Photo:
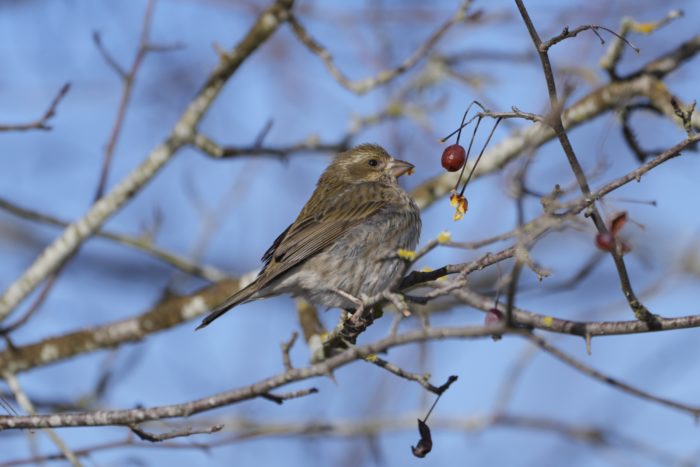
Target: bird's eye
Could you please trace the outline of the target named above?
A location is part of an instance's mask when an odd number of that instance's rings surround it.
[[[369,166],[374,167],[376,167],[378,165],[378,161],[375,159],[370,159],[368,162]]]

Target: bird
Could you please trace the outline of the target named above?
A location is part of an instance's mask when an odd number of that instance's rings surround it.
[[[312,194],[293,223],[279,235],[262,257],[263,268],[252,282],[232,295],[209,312],[196,329],[202,329],[237,305],[267,297],[283,294],[302,297],[317,306],[355,310],[361,302],[360,297],[368,297],[386,290],[403,272],[403,261],[397,254],[398,250],[414,250],[418,244],[421,228],[420,210],[413,199],[398,183],[398,177],[413,172],[414,164],[391,157],[380,145],[364,143],[338,154],[321,175]]]

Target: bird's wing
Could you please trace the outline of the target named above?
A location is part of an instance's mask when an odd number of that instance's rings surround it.
[[[302,211],[298,219],[276,238],[272,245],[265,253],[262,259],[265,265],[255,281],[232,295],[208,314],[197,328],[203,328],[238,304],[246,301],[280,275],[318,253],[338,239],[346,230],[365,221],[390,202],[386,201],[392,197],[386,192],[387,187],[374,183],[361,183],[347,188],[331,199],[325,197],[317,201],[314,194]]]
[[[261,258],[261,261],[264,263],[263,270],[268,266],[272,259],[276,250],[287,234],[294,225],[295,224],[290,224],[274,241],[272,245],[268,248]]]
[[[280,236],[262,258],[268,262],[259,279],[266,283],[295,266],[315,255],[330,245],[346,231],[354,226],[362,223],[375,214],[383,207],[387,205],[384,187],[375,183],[361,183],[344,190],[332,199],[324,200],[324,206],[316,212],[310,212],[304,216],[306,210],[302,211],[302,215]]]

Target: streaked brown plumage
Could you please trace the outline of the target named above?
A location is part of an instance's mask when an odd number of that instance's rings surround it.
[[[275,241],[262,257],[264,268],[252,283],[235,293],[204,318],[198,329],[204,327],[238,304],[265,297],[287,293],[304,297],[316,305],[351,309],[357,306],[336,291],[340,290],[355,297],[368,296],[378,293],[389,287],[401,270],[401,260],[394,256],[398,249],[415,249],[419,239],[421,224],[418,206],[398,184],[397,178],[412,169],[414,165],[392,158],[380,145],[362,144],[337,156],[321,176],[314,192],[296,219]]]

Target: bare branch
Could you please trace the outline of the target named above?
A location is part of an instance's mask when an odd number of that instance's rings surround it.
[[[298,332],[294,331],[290,338],[287,342],[284,342],[280,345],[283,357],[283,361],[284,369],[288,371],[294,368],[291,362],[290,353],[291,349],[296,341],[298,337]]]
[[[179,254],[165,250],[157,246],[147,237],[135,237],[104,230],[97,230],[93,235],[106,239],[137,249],[174,267],[184,272],[212,282],[220,281],[229,278],[228,274],[211,265],[199,265],[191,262]],[[53,216],[19,206],[5,199],[0,198],[0,208],[19,217],[58,227],[67,227],[71,224]]]
[[[192,145],[198,149],[204,154],[216,159],[237,157],[242,156],[272,156],[280,158],[285,158],[294,154],[301,153],[334,153],[341,152],[349,148],[349,142],[345,139],[337,143],[325,143],[321,142],[316,138],[310,138],[306,141],[292,145],[280,147],[272,147],[255,144],[251,146],[233,146],[221,147],[202,133],[198,133],[193,138]]]
[[[116,117],[107,143],[105,147],[100,175],[94,199],[98,200],[103,196],[113,156],[121,131],[132,92],[134,82],[138,71],[147,53],[152,50],[148,43],[155,5],[155,0],[149,0],[144,14],[139,46],[129,71],[125,72],[112,58],[103,47],[99,34],[95,31],[93,38],[97,47],[109,65],[119,74],[123,81],[123,90],[119,103]]]
[[[186,427],[160,434],[155,434],[144,430],[136,425],[129,426],[132,432],[138,436],[142,440],[152,442],[154,443],[181,437],[186,437],[198,434],[210,434],[220,432],[224,427],[223,423],[206,428],[195,429],[191,427]]]
[[[252,385],[184,403],[154,407],[119,410],[105,410],[60,414],[28,416],[0,416],[0,431],[7,429],[90,426],[129,425],[155,420],[188,416],[258,397],[265,397],[274,400],[308,394],[310,390],[303,390],[281,396],[270,396],[271,390],[296,382],[325,375],[354,361],[383,351],[391,347],[437,339],[467,339],[490,336],[495,333],[503,333],[504,329],[500,326],[465,326],[467,327],[421,329],[382,339],[373,343],[347,349],[340,354],[304,368],[297,368],[262,380]],[[520,331],[510,330],[514,333]]]
[[[13,131],[42,130],[50,130],[53,128],[48,125],[49,120],[54,117],[58,106],[70,89],[70,83],[66,83],[61,88],[50,104],[48,108],[40,118],[30,122],[22,124],[0,124],[0,132],[7,131]]]
[[[2,373],[3,378],[7,383],[10,389],[13,393],[16,401],[30,416],[35,416],[35,411],[34,406],[20,385],[19,382],[13,373],[6,371]],[[73,467],[82,467],[82,465],[72,451],[67,446],[64,442],[56,433],[52,428],[45,428],[44,430],[56,446]]]
[[[600,372],[588,366],[553,346],[549,344],[543,339],[534,335],[529,335],[528,339],[543,350],[584,374],[622,391],[626,392],[636,397],[689,413],[695,417],[700,416],[700,406],[693,406],[657,396],[615,379]]]
[[[281,406],[285,401],[302,397],[309,395],[318,393],[318,389],[314,387],[303,389],[281,394],[266,393],[260,394],[261,398],[269,400]]]
[[[692,122],[697,102],[693,101],[687,108],[683,108],[676,98],[671,98],[671,105],[673,109],[676,116],[681,119],[684,128],[688,136],[688,137],[692,137],[696,132]]]
[[[111,347],[127,342],[137,342],[152,334],[185,322],[204,313],[216,304],[220,303],[240,286],[240,279],[228,279],[188,296],[170,297],[142,314],[104,325],[76,330],[62,335],[47,338],[33,344],[4,350],[0,354],[0,370],[6,370],[14,373],[41,366],[88,352]]]
[[[454,15],[443,24],[400,65],[393,69],[381,72],[375,76],[354,81],[349,79],[335,64],[330,52],[313,38],[309,34],[294,15],[290,18],[289,23],[297,38],[314,54],[321,58],[330,74],[340,85],[357,94],[364,94],[394,79],[412,68],[433,49],[438,42],[454,25],[464,21],[468,10],[471,5],[471,0],[465,0]]]
[[[600,336],[607,336],[637,334],[642,333],[700,327],[700,315],[690,315],[672,318],[660,318],[660,329],[652,329],[645,323],[638,320],[616,321],[603,321],[589,322],[560,319],[549,315],[540,314],[514,307],[515,320],[519,325],[544,331],[579,336],[585,338]],[[469,290],[462,289],[452,292],[452,295],[457,297],[467,304],[483,311],[487,311],[493,307],[493,299]]]
[[[581,32],[589,30],[596,34],[602,45],[606,43],[597,30],[603,30],[613,35],[621,42],[627,45],[639,54],[640,49],[627,40],[623,35],[617,33],[609,28],[598,25],[582,25],[570,30],[567,26],[559,35],[555,36],[548,40],[541,43],[538,49],[542,52],[546,52],[553,46],[565,40],[576,36]]]
[[[700,53],[700,35],[682,43],[669,52],[653,60],[625,78],[601,86],[584,96],[568,108],[563,110],[562,115],[563,124],[566,129],[572,129],[608,111],[618,108],[621,102],[626,102],[637,96],[647,97],[655,101],[664,99],[667,103],[663,113],[669,117],[673,114],[666,86],[658,80]],[[555,132],[544,124],[536,124],[516,133],[491,147],[484,155],[484,159],[475,170],[474,178],[477,178],[500,170],[527,148],[538,148],[555,137]],[[445,173],[423,183],[411,192],[420,208],[425,208],[450,192],[454,185],[454,176],[450,173]],[[700,113],[693,114],[693,124],[700,129]]]
[[[556,135],[562,147],[582,193],[586,197],[590,197],[591,192],[586,176],[574,151],[563,122],[560,103],[557,93],[555,80],[548,54],[526,9],[522,0],[515,0],[517,6],[540,58],[548,91],[550,103],[550,110],[549,119]],[[644,321],[652,327],[658,325],[658,317],[650,312],[638,299],[633,289],[622,254],[614,247],[610,252],[617,270],[623,293],[628,302],[630,308],[638,319]],[[608,234],[608,229],[595,204],[591,204],[588,209],[588,213],[593,221],[598,231],[602,235]]]
[[[250,55],[277,30],[280,25],[287,19],[293,0],[278,0],[260,15],[255,23],[227,58],[222,58],[205,83],[175,125],[169,136],[149,154],[145,160],[110,192],[94,204],[84,216],[69,226],[60,237],[47,247],[44,251],[25,272],[0,295],[0,321],[10,314],[21,301],[38,286],[40,282],[54,271],[90,236],[112,215],[116,212],[163,168],[180,149],[191,142],[197,125],[209,108],[229,78]]]
[[[599,36],[602,29],[615,35],[613,47],[627,43],[626,36],[595,25],[580,26],[542,42],[522,0],[515,0],[540,58],[549,96],[549,108],[540,115],[512,108],[512,112],[482,112],[473,118],[509,119],[512,134],[481,153],[485,162],[477,167],[473,160],[462,166],[469,174],[480,175],[501,170],[517,156],[523,161],[508,193],[516,198],[517,227],[478,241],[453,242],[449,234],[441,234],[416,251],[401,251],[400,276],[405,276],[372,297],[360,296],[354,313],[342,311],[339,326],[327,333],[314,306],[298,301],[299,320],[311,355],[311,363],[293,362],[290,355],[298,333],[280,345],[283,369],[275,369],[272,376],[196,400],[185,396],[182,403],[142,407],[120,404],[125,410],[101,410],[95,398],[76,399],[62,406],[57,395],[31,400],[44,414],[0,416],[0,431],[30,429],[77,427],[118,426],[124,436],[112,442],[46,456],[36,447],[29,462],[87,456],[98,450],[148,446],[206,449],[261,436],[361,436],[369,440],[387,430],[404,429],[393,420],[265,423],[233,418],[225,433],[207,437],[203,443],[172,439],[221,431],[221,411],[188,427],[186,417],[258,398],[278,404],[315,393],[312,378],[329,377],[344,366],[364,359],[437,395],[442,392],[421,369],[429,356],[427,342],[438,345],[441,340],[517,335],[534,343],[528,350],[543,349],[586,375],[633,396],[700,417],[700,407],[660,397],[607,376],[548,343],[555,333],[581,337],[589,350],[593,337],[631,334],[700,327],[700,314],[669,318],[653,315],[641,302],[650,296],[641,289],[635,294],[619,249],[613,246],[613,259],[625,297],[636,316],[624,321],[577,321],[565,319],[573,310],[563,309],[552,317],[543,310],[525,309],[521,294],[535,289],[535,284],[517,284],[523,268],[529,266],[538,276],[546,272],[530,256],[531,249],[556,232],[579,230],[588,241],[580,255],[594,248],[589,216],[600,233],[619,232],[605,215],[610,193],[698,145],[700,117],[694,108],[676,97],[662,79],[700,51],[700,42],[694,38],[621,78],[613,70],[623,52],[618,51],[610,70],[610,83],[601,85],[567,108],[563,108],[570,92],[557,92],[555,71],[547,53],[553,45],[588,30]],[[247,6],[256,12],[255,23],[233,50],[217,49],[220,61],[169,135],[135,171],[73,224],[7,203],[10,211],[67,229],[0,298],[0,321],[9,316],[4,329],[8,333],[29,318],[63,266],[89,237],[100,235],[138,248],[178,265],[178,257],[153,246],[155,235],[134,238],[99,231],[104,222],[125,204],[183,147],[196,148],[209,157],[272,156],[286,161],[291,155],[336,152],[346,149],[365,128],[388,121],[398,157],[407,148],[401,127],[394,128],[392,119],[410,117],[433,139],[435,134],[427,117],[431,104],[415,105],[414,98],[444,106],[449,99],[435,84],[460,74],[434,53],[439,39],[464,18],[471,1],[464,1],[459,11],[400,65],[369,78],[351,81],[323,46],[292,15],[314,14],[313,9],[292,10],[293,0],[271,0],[273,7]],[[223,86],[242,62],[288,20],[295,36],[293,47],[309,47],[342,86],[360,95],[404,76],[430,58],[426,72],[397,94],[386,87],[386,108],[357,120],[337,139],[322,141],[315,134],[283,146],[268,142],[272,119],[249,141],[242,144],[210,140],[201,120]],[[192,260],[184,265],[217,282],[186,296],[168,297],[128,318],[22,341],[19,335],[5,336],[6,347],[0,351],[0,374],[16,381],[15,374],[105,349],[154,338],[156,333],[192,320],[246,284],[249,278],[216,277]],[[566,132],[606,112],[623,109],[621,128],[640,162],[631,170],[604,179],[584,170]],[[515,386],[505,383],[493,411],[459,426],[465,432],[503,425],[555,433],[603,450],[649,448],[620,438],[603,428],[507,413],[506,406]],[[169,48],[147,42],[155,0],[148,0],[139,47],[131,69],[122,69],[96,39],[99,50],[124,81],[122,98],[105,156],[97,197],[101,199],[137,70],[145,52]],[[686,131],[680,144],[660,151],[645,151],[637,142],[628,115],[639,109],[648,109]],[[534,151],[556,136],[576,181],[541,186],[542,179],[527,176],[527,167]],[[485,327],[430,327],[435,313],[457,307],[486,311]],[[504,240],[491,251],[455,252],[453,263],[406,274],[415,261],[441,246],[474,250]],[[421,208],[428,206],[454,187],[454,174],[443,174],[419,186],[413,193]],[[378,356],[400,345],[421,343],[416,374]],[[205,233],[198,245],[202,245],[224,214],[198,197]],[[388,305],[396,319],[377,323],[388,328],[359,337],[382,313]],[[565,283],[580,283],[592,263],[564,274]],[[38,300],[26,312],[10,315],[34,290]],[[391,63],[391,45],[379,30],[374,38],[386,45],[382,63]],[[118,382],[103,371],[98,388]],[[380,22],[395,11],[373,10]],[[671,316],[695,310],[659,309]],[[377,390],[373,407],[382,402],[383,392]],[[657,23],[641,23],[639,28],[658,27]],[[516,378],[523,367],[519,365],[510,375]],[[533,124],[513,122],[513,118],[530,120]],[[515,265],[503,278],[500,270]],[[506,286],[508,299],[500,300]],[[543,212],[535,205],[539,197]],[[60,402],[42,405],[39,401]]]
[[[257,397],[266,397],[276,402],[292,397],[309,394],[311,390],[303,390],[281,396],[270,396],[270,390],[295,382],[328,374],[334,370],[354,361],[399,345],[436,339],[485,337],[494,334],[523,333],[516,329],[506,329],[501,326],[481,327],[428,328],[391,336],[370,344],[350,348],[335,356],[306,368],[294,369],[258,382],[250,386],[218,394],[202,399],[174,405],[126,410],[105,411],[29,416],[0,416],[0,429],[120,425],[128,425],[153,420],[178,417],[183,417]],[[629,392],[647,399],[655,398],[669,406],[694,413],[700,409],[653,396],[643,391],[629,387]],[[646,324],[640,321],[632,321],[638,326]],[[663,320],[670,322],[675,319]]]
[[[630,18],[624,18],[622,21],[619,34],[614,34],[616,36],[599,62],[600,67],[606,71],[612,80],[618,79],[616,67],[621,58],[623,49],[625,44],[629,44],[626,39],[630,32],[633,31],[648,33],[659,28],[675,19],[679,18],[684,14],[679,10],[672,10],[662,19],[654,23],[638,23]]]
[[[630,78],[640,74],[649,74],[658,78],[662,78],[674,71],[681,65],[694,57],[700,48],[700,34],[686,41],[668,53],[647,64],[637,72],[630,75]]]
[[[534,433],[551,434],[596,448],[605,448],[625,454],[646,455],[663,465],[681,465],[685,459],[664,449],[601,426],[563,422],[554,418],[506,413],[499,413],[481,416],[432,418],[431,424],[434,428],[461,434],[477,434],[494,427],[529,430]],[[216,447],[229,445],[263,436],[274,437],[287,437],[291,436],[315,438],[322,437],[331,437],[335,439],[369,438],[392,432],[415,430],[416,415],[410,414],[404,417],[380,418],[359,421],[351,420],[264,423],[244,418],[234,419],[226,418],[226,431],[232,432],[229,436],[205,443],[176,443],[165,441],[160,445],[173,449],[199,449],[206,450]],[[124,439],[88,446],[75,450],[75,454],[82,457],[94,453],[124,448],[151,448],[152,444],[136,442],[131,436]],[[14,467],[27,464],[35,464],[45,461],[64,459],[60,452],[43,456],[12,460],[0,463],[0,467]]]
[[[411,381],[415,381],[428,391],[434,394],[439,394],[440,392],[439,387],[432,385],[429,381],[429,374],[420,374],[409,372],[396,365],[373,354],[365,357],[365,360],[388,371],[393,374],[401,378]]]
[[[105,61],[115,72],[118,75],[123,79],[127,78],[126,77],[127,73],[124,69],[116,60],[106,48],[102,42],[102,38],[99,31],[93,31],[92,37],[96,47],[102,56]]]
[[[219,303],[240,287],[240,279],[231,279],[222,281],[187,296],[169,298],[141,315],[101,326],[53,337],[9,351],[0,352],[0,369],[8,369],[13,372],[17,372],[59,361],[79,354],[113,346],[120,343],[140,340],[150,334],[179,324],[202,314],[213,305]],[[700,141],[700,135],[696,135],[671,148],[625,175],[603,186],[587,198],[582,198],[560,206],[568,212],[567,216],[546,213],[525,224],[522,228],[534,239],[561,225],[571,216],[577,215],[593,202],[632,181],[641,179],[643,175],[659,165],[677,156]],[[496,253],[489,254],[468,263],[447,265],[428,272],[414,271],[405,277],[400,287],[401,291],[450,274],[461,274],[464,278],[472,272],[512,257],[516,253],[513,246]],[[590,331],[592,335],[648,332],[652,330],[643,323],[637,327],[624,321],[609,327],[601,327],[599,331]],[[699,326],[697,316],[664,319],[659,317],[660,330],[666,330]],[[553,331],[577,334],[581,323],[553,327],[546,324],[550,318],[543,317],[535,322],[536,327]],[[307,317],[301,321],[307,341],[324,331],[317,317],[306,324]],[[445,286],[431,293],[430,298],[450,293],[454,294],[456,289],[462,288],[465,282],[457,282]],[[324,342],[327,347],[337,334],[337,330]],[[516,316],[518,322],[533,324],[531,319],[524,321],[524,317]],[[515,235],[515,231],[499,236],[505,238]],[[377,300],[384,300],[381,295]],[[312,312],[309,317],[316,317]],[[493,307],[490,301],[488,308]]]

